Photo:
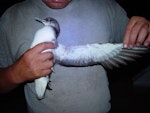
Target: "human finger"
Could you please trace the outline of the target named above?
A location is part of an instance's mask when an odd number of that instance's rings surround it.
[[[33,51],[34,49],[35,53],[40,53],[45,50],[48,49],[54,49],[55,47],[55,45],[53,43],[49,42],[45,42],[43,43],[37,44],[34,48],[33,46]]]
[[[148,31],[149,25],[144,21],[145,22],[141,21],[137,21],[139,22],[136,22],[132,29],[130,33],[132,33],[130,35],[128,44],[129,48],[131,48],[135,45],[139,45],[143,44],[143,43],[146,38]]]
[[[45,61],[43,64],[42,70],[43,68],[43,70],[47,69],[51,69],[54,65],[54,64],[53,60],[48,60],[50,61]]]
[[[149,46],[150,44],[150,32],[147,36],[147,38],[144,42],[144,46]]]
[[[147,38],[149,37],[147,37],[149,33],[149,25],[148,24],[144,24],[141,28],[139,33],[138,36],[136,43],[137,46],[139,46],[143,44],[146,39]]]
[[[131,32],[132,29],[135,23],[136,23],[133,18],[131,18],[128,23],[126,27],[125,33],[123,41],[123,47],[126,48],[128,47],[128,44],[130,39],[129,39]]]
[[[43,52],[45,53],[41,53],[40,56],[41,60],[44,61],[50,60],[54,58],[52,57],[54,57],[52,52]]]

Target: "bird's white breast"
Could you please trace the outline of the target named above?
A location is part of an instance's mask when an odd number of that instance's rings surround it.
[[[35,34],[34,39],[31,45],[31,48],[36,45],[43,42],[54,42],[54,44],[56,40],[56,36],[54,35],[56,35],[54,29],[53,28],[48,26],[44,26],[44,27],[38,30]]]

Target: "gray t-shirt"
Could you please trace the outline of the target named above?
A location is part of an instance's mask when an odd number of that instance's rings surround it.
[[[15,5],[7,10],[3,15],[0,21],[0,39],[1,37],[0,46],[0,67],[6,67],[10,65],[18,59],[25,51],[29,49],[33,39],[35,31],[43,26],[43,25],[39,23],[34,20],[35,17],[43,18],[50,17],[57,19],[60,25],[61,32],[58,38],[58,42],[63,44],[67,46],[74,45],[80,45],[93,43],[122,42],[123,37],[125,28],[128,21],[125,11],[113,0],[73,0],[66,8],[62,9],[51,9],[44,4],[41,0],[27,0],[19,4]],[[37,99],[34,87],[34,82],[27,83],[25,86],[25,94],[28,106],[29,113],[107,113],[110,109],[110,99],[109,86],[106,72],[102,66],[98,65],[86,67],[66,67],[55,64],[54,68],[56,72],[51,74],[51,86],[52,90],[47,90],[44,99],[40,100]]]

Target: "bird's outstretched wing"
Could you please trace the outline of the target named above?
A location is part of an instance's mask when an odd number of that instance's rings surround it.
[[[74,46],[66,47],[63,45],[59,44],[57,48],[55,49],[54,54],[56,63],[66,66],[88,66],[100,64],[104,66],[106,68],[112,69],[114,67],[118,67],[121,65],[128,65],[126,64],[130,61],[134,61],[138,58],[144,53],[150,52],[150,48],[141,46],[139,47],[136,46],[131,49],[127,49],[123,48],[122,44],[114,44],[110,43],[102,44],[94,43],[96,44],[89,44],[81,46]]]

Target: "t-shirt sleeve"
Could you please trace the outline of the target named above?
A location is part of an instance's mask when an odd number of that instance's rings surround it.
[[[0,21],[0,26],[1,24],[0,29],[0,68],[3,68],[8,66],[12,64],[12,58],[9,50],[9,46],[7,40],[7,32],[10,32],[6,30],[7,27],[5,26],[8,26],[6,20],[6,18],[2,18],[1,16]]]
[[[115,0],[109,0],[108,10],[108,14],[109,13],[112,26],[112,40],[113,38],[112,42],[117,43],[122,43],[124,34],[125,33],[125,29],[129,19],[125,10],[116,2],[113,1]]]

